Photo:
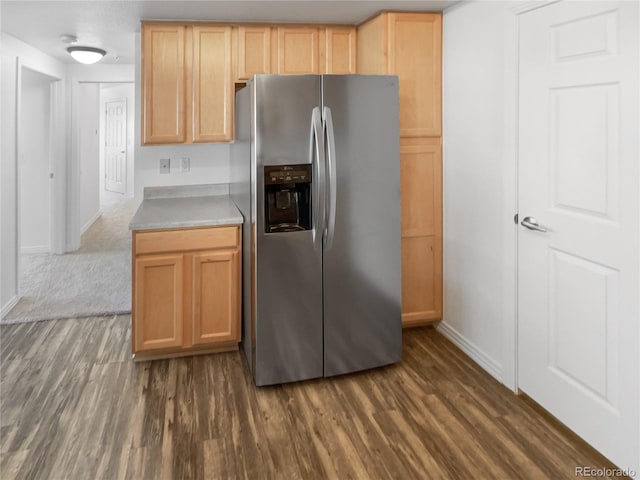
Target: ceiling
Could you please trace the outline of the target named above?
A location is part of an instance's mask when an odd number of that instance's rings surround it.
[[[61,35],[75,35],[80,45],[104,48],[108,53],[102,63],[134,63],[135,32],[140,32],[140,19],[257,22],[300,22],[357,24],[382,10],[440,11],[458,1],[408,0],[307,0],[285,1],[257,0],[195,0],[177,1],[167,0],[147,1],[127,0],[57,1],[1,0],[0,5],[1,30],[11,35],[65,63],[75,63],[65,50],[68,45],[60,40]]]

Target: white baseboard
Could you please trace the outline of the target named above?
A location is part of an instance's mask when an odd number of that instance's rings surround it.
[[[49,246],[45,245],[41,246],[37,246],[25,247],[26,246],[21,247],[21,253],[24,254],[31,254],[46,253],[50,253],[51,250]]]
[[[90,218],[87,222],[81,229],[80,235],[84,234],[102,214],[101,210],[98,210],[95,215]]]
[[[445,322],[442,322],[435,328],[459,348],[474,361],[497,380],[502,383],[502,369],[501,365],[474,344]]]
[[[0,311],[0,318],[4,318],[16,305],[18,302],[20,297],[18,296],[14,296],[8,303],[3,306],[2,307]]]

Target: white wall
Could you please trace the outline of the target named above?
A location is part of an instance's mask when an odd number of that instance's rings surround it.
[[[105,119],[106,103],[110,101],[122,100],[126,101],[127,142],[126,157],[127,164],[126,179],[126,188],[125,195],[131,197],[134,193],[134,155],[135,149],[134,144],[135,110],[135,92],[134,83],[122,84],[101,84],[100,97],[100,187],[101,190],[105,188],[105,140],[104,136],[105,132]]]
[[[515,212],[515,167],[513,159],[505,159],[502,148],[505,143],[504,101],[505,77],[505,2],[470,2],[445,10],[443,20],[443,86],[444,276],[444,314],[440,329],[497,379],[510,386],[514,385],[514,359],[505,344],[513,343],[515,333],[512,327],[515,309],[515,226],[512,219]]]
[[[141,139],[140,135],[141,127],[141,100],[140,96],[141,74],[140,62],[141,54],[141,40],[139,32],[136,36],[136,55],[135,74],[136,82],[135,93],[136,97],[135,156],[135,196],[138,202],[142,201],[143,188],[148,186],[184,185],[218,183],[229,183],[230,178],[229,165],[230,148],[228,144],[208,145],[147,146],[140,146]],[[160,158],[171,158],[171,174],[159,174],[159,162]],[[191,166],[189,173],[181,173],[179,167],[181,157],[189,157]]]
[[[79,151],[80,173],[80,216],[81,234],[86,231],[100,215],[100,201],[99,194],[100,190],[99,165],[99,137],[100,99],[100,86],[96,83],[87,83],[79,85],[79,108],[78,112],[79,124]]]
[[[19,210],[20,220],[20,246],[22,253],[45,253],[50,251],[50,230],[51,226],[49,162],[50,146],[50,88],[51,78],[23,67],[21,85],[19,139],[19,160],[20,206]]]
[[[65,78],[67,66],[61,62],[54,58],[10,35],[2,32],[0,38],[1,51],[5,54],[12,54],[18,56],[22,66],[55,78],[61,79]]]

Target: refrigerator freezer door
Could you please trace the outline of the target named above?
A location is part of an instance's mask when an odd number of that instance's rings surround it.
[[[399,125],[397,76],[323,76],[323,105],[331,110],[335,143],[327,145],[327,149],[335,148],[335,222],[332,245],[325,245],[323,257],[324,311],[324,376],[331,376],[393,363],[401,359],[401,255],[400,202]]]
[[[312,143],[315,136],[311,134],[312,110],[320,105],[320,76],[281,76],[259,75],[254,78],[254,112],[255,131],[253,140],[256,162],[255,166],[257,207],[255,213],[256,236],[255,257],[256,278],[255,289],[256,298],[254,378],[257,385],[269,385],[319,377],[323,375],[322,314],[322,248],[314,248],[314,230],[278,233],[265,233],[264,165],[289,165],[309,163],[316,160]],[[312,205],[312,223],[314,223],[318,205]],[[318,186],[312,168],[312,189]]]

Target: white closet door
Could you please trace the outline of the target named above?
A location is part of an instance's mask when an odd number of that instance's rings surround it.
[[[638,51],[639,47],[638,2],[565,2],[555,3],[521,15],[520,26],[519,221],[531,216],[528,227],[519,226],[519,272],[518,287],[519,385],[522,390],[620,467],[638,469],[639,445],[639,249],[639,196]]]

